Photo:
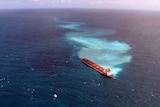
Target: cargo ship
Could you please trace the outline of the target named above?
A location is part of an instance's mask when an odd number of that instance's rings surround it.
[[[85,64],[87,65],[101,74],[110,78],[113,78],[114,76],[114,75],[111,69],[109,68],[106,69],[95,63],[86,58],[82,58],[81,61]]]

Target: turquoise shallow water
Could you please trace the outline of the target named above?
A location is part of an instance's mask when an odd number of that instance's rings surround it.
[[[70,41],[77,43],[78,43],[82,46],[80,47],[73,47],[75,48],[79,48],[79,50],[78,55],[80,59],[83,58],[87,58],[95,62],[105,68],[109,68],[110,67],[112,69],[115,76],[116,77],[123,69],[123,65],[130,62],[132,58],[132,56],[128,54],[128,52],[131,48],[129,45],[124,42],[120,42],[116,40],[112,41],[107,39],[107,36],[111,36],[116,33],[116,31],[111,29],[104,29],[87,27],[87,25],[83,22],[71,22],[63,21],[59,19],[55,18],[54,21],[57,22],[59,28],[67,29],[71,30],[71,31],[64,34],[66,38]],[[102,37],[105,36],[105,38]]]

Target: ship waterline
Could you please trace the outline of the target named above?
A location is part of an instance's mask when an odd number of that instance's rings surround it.
[[[110,78],[114,78],[114,75],[111,69],[109,68],[106,69],[97,64],[86,58],[82,58],[81,61],[87,65],[95,70],[101,74]]]

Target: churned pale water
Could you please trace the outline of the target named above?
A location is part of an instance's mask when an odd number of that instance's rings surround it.
[[[107,40],[107,38],[102,38],[102,36],[109,36],[117,32],[115,30],[105,29],[107,30],[103,29],[93,28],[85,27],[84,23],[76,22],[68,22],[62,21],[55,19],[56,22],[58,22],[60,28],[69,29],[72,31],[65,34],[64,35],[71,41],[73,41],[78,43],[82,45],[81,46],[78,53],[79,58],[87,58],[106,68],[110,67],[112,69],[115,76],[123,69],[121,66],[122,64],[130,62],[132,57],[126,53],[132,48],[129,45],[123,42],[120,42],[116,40],[112,41]]]

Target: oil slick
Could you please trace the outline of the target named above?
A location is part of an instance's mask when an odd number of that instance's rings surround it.
[[[110,67],[113,71],[113,73],[116,77],[123,69],[122,63],[123,64],[131,62],[132,56],[129,55],[128,52],[131,48],[129,45],[123,42],[120,42],[116,40],[112,41],[108,40],[106,37],[106,36],[110,36],[115,33],[116,33],[116,31],[111,29],[101,29],[88,27],[84,24],[86,23],[76,22],[69,22],[60,20],[57,18],[54,19],[54,20],[58,25],[59,28],[67,29],[71,30],[71,31],[63,35],[70,41],[78,43],[81,45],[78,55],[80,59],[84,57],[89,59],[93,61],[101,66],[105,68],[109,68]],[[101,37],[105,35],[105,39]]]

